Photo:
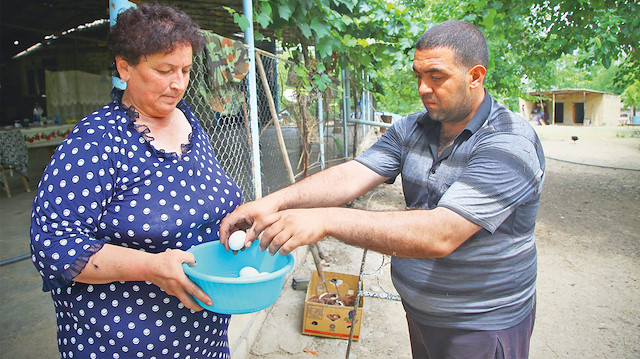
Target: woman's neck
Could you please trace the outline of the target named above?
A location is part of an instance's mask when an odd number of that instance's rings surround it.
[[[174,107],[174,110],[163,116],[158,116],[149,114],[145,112],[143,108],[138,107],[129,94],[125,89],[121,101],[126,107],[131,107],[135,110],[138,115],[136,121],[139,124],[144,125],[150,128],[150,130],[160,130],[172,127],[176,118],[179,114],[180,110]]]

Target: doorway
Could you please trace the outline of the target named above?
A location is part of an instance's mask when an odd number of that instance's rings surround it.
[[[584,124],[584,103],[575,103],[574,106],[574,123]]]
[[[563,123],[564,121],[564,103],[555,103],[554,110],[554,123]]]

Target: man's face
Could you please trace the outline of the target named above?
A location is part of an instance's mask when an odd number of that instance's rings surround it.
[[[416,50],[413,63],[413,69],[418,82],[418,89],[421,99],[431,118],[440,122],[460,122],[471,118],[473,107],[469,84],[473,80],[469,70],[458,64],[453,49],[446,47],[439,47],[430,49]]]

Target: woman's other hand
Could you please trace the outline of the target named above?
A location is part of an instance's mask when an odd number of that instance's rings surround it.
[[[204,309],[193,297],[197,298],[210,307],[213,303],[211,299],[199,286],[189,279],[187,275],[183,272],[182,264],[186,263],[191,266],[196,266],[195,258],[192,253],[174,249],[155,254],[149,257],[147,266],[149,273],[149,281],[155,284],[167,293],[176,297],[189,309],[196,311]]]

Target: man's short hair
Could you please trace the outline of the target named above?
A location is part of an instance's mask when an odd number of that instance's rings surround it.
[[[459,20],[451,20],[437,24],[426,31],[419,39],[416,44],[416,50],[423,50],[441,47],[447,47],[453,49],[457,60],[460,64],[469,68],[479,64],[487,68],[489,56],[487,43],[485,38],[481,31],[474,25],[465,21]]]

